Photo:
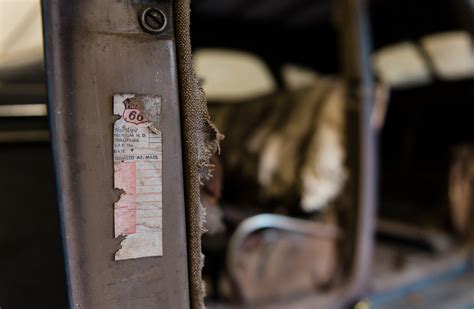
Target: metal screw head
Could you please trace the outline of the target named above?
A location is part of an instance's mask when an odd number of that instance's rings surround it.
[[[165,28],[167,24],[167,19],[165,15],[162,10],[153,7],[149,7],[144,10],[141,15],[140,22],[145,31],[154,34],[162,32]]]

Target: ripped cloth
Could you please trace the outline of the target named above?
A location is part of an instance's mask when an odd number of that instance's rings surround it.
[[[307,213],[312,213],[324,209],[334,201],[341,192],[348,177],[348,172],[345,166],[345,91],[342,82],[332,79],[321,78],[311,86],[239,103],[225,104],[213,103],[208,106],[215,125],[227,136],[222,145],[221,157],[224,171],[226,200],[241,204],[263,205],[264,211],[286,213],[285,209],[297,208]]]
[[[219,150],[219,141],[222,137],[215,127],[211,124],[206,104],[206,99],[193,68],[190,32],[190,0],[176,0],[174,4],[174,14],[176,41],[178,78],[180,101],[183,144],[184,180],[185,190],[186,222],[189,274],[190,304],[192,308],[203,308],[205,289],[202,277],[202,270],[204,263],[204,258],[201,248],[201,238],[204,230],[205,214],[200,199],[200,186],[204,179],[209,178],[212,172],[212,166],[209,162],[211,156]]]

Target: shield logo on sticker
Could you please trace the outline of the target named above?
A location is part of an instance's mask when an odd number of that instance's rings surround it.
[[[143,115],[142,115],[140,110],[139,110],[137,105],[133,103],[130,99],[126,99],[123,103],[124,103],[125,107],[122,117],[125,121],[130,123],[137,124],[146,123],[147,121]]]

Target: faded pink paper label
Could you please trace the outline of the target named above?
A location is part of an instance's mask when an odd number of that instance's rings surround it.
[[[114,104],[113,108],[114,114],[121,117],[114,124],[114,187],[122,191],[120,198],[114,205],[114,229],[115,237],[125,236],[120,248],[115,255],[115,260],[120,260],[163,255],[162,238],[162,133],[146,116],[142,111],[146,110],[155,117],[153,123],[159,123],[161,114],[161,98],[157,96],[138,96],[131,94],[114,95]]]

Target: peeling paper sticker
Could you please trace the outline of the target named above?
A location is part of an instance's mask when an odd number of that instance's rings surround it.
[[[115,94],[113,102],[113,114],[120,117],[114,124],[114,187],[121,191],[120,199],[114,203],[114,231],[115,237],[125,236],[121,243],[121,247],[115,254],[115,260],[122,260],[163,255],[162,236],[162,134],[160,128],[161,98],[157,96],[141,96],[130,94]]]

